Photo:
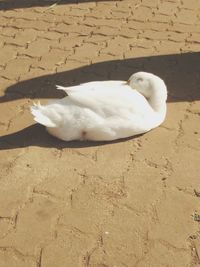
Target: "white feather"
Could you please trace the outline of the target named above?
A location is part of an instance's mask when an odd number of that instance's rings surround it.
[[[152,74],[140,72],[131,76],[131,87],[125,81],[112,81],[92,82],[70,87],[57,86],[57,90],[64,90],[68,96],[62,99],[51,101],[47,105],[43,106],[38,103],[31,107],[31,111],[34,117],[34,120],[47,127],[49,133],[65,141],[80,139],[95,140],[113,140],[143,133],[148,131],[156,127],[162,123],[165,117],[166,109],[166,88],[164,82],[158,77]],[[143,90],[145,95],[151,91],[151,96],[147,99],[139,91]],[[137,82],[138,75],[142,77],[144,83]],[[136,89],[135,91],[132,87]]]

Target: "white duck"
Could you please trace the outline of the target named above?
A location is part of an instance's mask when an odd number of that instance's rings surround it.
[[[123,81],[102,81],[85,83],[77,86],[69,87],[65,87],[57,86],[58,89],[64,90],[67,94],[65,98],[50,101],[47,105],[43,106],[39,104],[35,104],[31,108],[31,112],[34,116],[34,120],[47,127],[48,132],[54,136],[65,141],[76,140],[88,140],[105,141],[123,138],[144,133],[158,126],[164,121],[166,114],[166,108],[167,90],[164,81],[157,76],[150,73],[143,72],[139,72],[132,75],[127,82]]]

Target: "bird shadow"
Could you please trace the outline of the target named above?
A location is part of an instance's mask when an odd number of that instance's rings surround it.
[[[50,6],[54,4],[58,5],[63,4],[77,4],[91,2],[96,2],[93,0],[41,0],[19,0],[1,0],[0,3],[0,10],[6,10],[22,8],[41,7],[46,7]],[[111,2],[115,0],[98,0],[99,2],[104,1]]]
[[[102,62],[84,66],[78,68],[57,73],[38,77],[20,82],[10,86],[6,89],[4,95],[0,97],[0,103],[8,102],[20,99],[27,98],[33,99],[38,98],[43,99],[60,98],[66,95],[61,91],[55,89],[55,84],[66,86],[74,85],[95,80],[127,80],[132,73],[139,71],[146,71],[154,73],[164,79],[167,85],[169,95],[168,102],[191,101],[200,100],[200,75],[199,71],[200,53],[192,53],[178,54],[155,56],[135,58]],[[61,149],[65,147],[72,147],[70,148],[93,146],[106,144],[109,142],[63,142],[49,136],[44,129],[43,126],[37,125],[32,125],[18,132],[0,137],[0,149],[9,149],[13,148],[31,146],[52,147],[56,147]]]
[[[27,80],[21,81],[8,87],[5,91],[4,95],[0,97],[0,103],[12,101],[19,99],[26,98],[34,99],[37,98],[59,98],[65,96],[63,92],[55,89],[55,84],[66,86],[76,85],[85,82],[99,80],[127,80],[133,72],[141,71],[145,71],[154,73],[164,79],[167,85],[169,95],[168,102],[187,101],[200,100],[200,75],[199,71],[200,53],[196,52],[197,53],[192,53],[178,54],[155,56],[135,58],[120,60],[107,61],[84,66],[74,69],[52,74],[42,76]]]
[[[6,150],[18,148],[22,148],[32,146],[37,146],[49,148],[56,148],[61,150],[65,148],[75,148],[94,147],[106,145],[110,144],[114,144],[127,141],[136,138],[141,135],[139,135],[135,136],[112,141],[70,141],[68,142],[60,140],[48,134],[44,126],[43,126],[39,124],[34,124],[32,125],[27,127],[17,132],[6,135],[0,137],[0,150]]]

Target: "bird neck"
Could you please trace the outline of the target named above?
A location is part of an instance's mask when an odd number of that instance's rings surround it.
[[[167,94],[167,90],[165,85],[163,81],[159,81],[161,82],[152,83],[152,93],[148,100],[149,103],[154,111],[161,114],[165,115],[166,111],[166,106]]]

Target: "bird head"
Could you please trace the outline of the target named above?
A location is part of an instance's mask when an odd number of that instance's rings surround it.
[[[127,83],[130,87],[136,90],[140,93],[146,98],[149,99],[154,91],[157,90],[161,91],[160,93],[166,94],[166,88],[165,84],[162,79],[155,75],[150,73],[144,72],[138,72],[130,76]]]

